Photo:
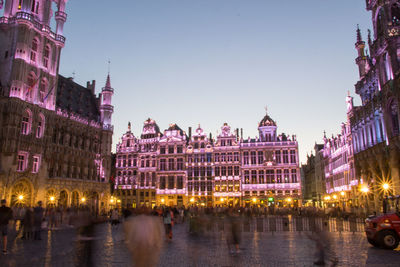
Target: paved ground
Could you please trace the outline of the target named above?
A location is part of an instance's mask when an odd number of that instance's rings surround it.
[[[230,256],[227,250],[225,235],[221,232],[208,233],[200,237],[192,237],[187,232],[187,225],[176,225],[174,229],[174,238],[172,242],[166,243],[160,261],[160,266],[289,266],[313,266],[314,243],[303,233],[290,232],[266,233],[242,233],[241,255]],[[78,266],[82,259],[82,242],[76,241],[75,229],[66,229],[64,230],[50,231],[43,233],[41,241],[25,241],[12,238],[10,245],[10,253],[6,255],[0,255],[0,266]],[[400,266],[400,251],[389,251],[373,248],[366,241],[363,233],[331,233],[331,243],[339,261],[338,266]],[[113,228],[108,224],[101,224],[96,227],[96,236],[94,258],[94,266],[132,266],[130,257],[123,240],[122,227]]]

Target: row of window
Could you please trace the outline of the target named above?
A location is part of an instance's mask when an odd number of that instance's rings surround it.
[[[245,151],[243,154],[243,161],[244,165],[252,165],[263,164],[268,157],[268,152],[260,151],[250,151],[252,152]],[[275,153],[275,157],[276,163],[293,164],[297,164],[296,154],[296,150],[283,150],[281,156],[281,151],[277,150]],[[214,162],[240,162],[240,152],[229,152],[227,153],[214,153]],[[119,167],[136,167],[138,163],[137,155],[118,155],[116,166]],[[213,153],[197,153],[195,154],[187,155],[187,163],[211,163],[213,158]],[[155,167],[155,156],[148,156],[146,157],[141,157],[140,167]],[[166,170],[167,159],[160,159],[159,163],[160,165],[160,170]],[[168,166],[171,160],[171,165],[174,160],[175,159],[168,159]],[[171,146],[171,152],[167,152],[172,155],[174,147]],[[183,165],[183,158],[181,160]],[[160,152],[160,154],[166,154]],[[181,151],[176,153],[182,153]],[[183,170],[180,167],[179,170]],[[290,156],[290,162],[289,159],[289,154]]]
[[[28,166],[29,153],[21,151],[21,152],[18,153],[17,164],[17,171],[21,172],[27,170]],[[38,173],[40,166],[41,155],[33,155],[32,158],[32,173]]]
[[[24,135],[29,135],[32,131],[33,116],[32,112],[28,109],[26,109],[23,114],[21,125],[21,133]],[[35,137],[39,138],[43,137],[45,126],[45,119],[44,115],[40,113],[38,117],[38,119]]]
[[[180,154],[183,153],[183,147],[182,145],[178,145],[177,147],[176,145],[176,151],[174,146],[167,146],[169,147],[164,146],[160,146],[160,154],[166,154],[167,151],[169,153],[167,154],[172,154],[176,153]]]
[[[260,170],[244,171],[244,183],[247,184],[262,184],[285,183],[297,183],[298,181],[297,174],[297,170],[296,169],[288,170],[290,169],[279,170],[281,169],[276,170],[270,169],[272,170]]]

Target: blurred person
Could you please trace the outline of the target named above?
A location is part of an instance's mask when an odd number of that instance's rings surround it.
[[[230,207],[227,211],[227,221],[228,223],[227,236],[226,238],[229,252],[232,254],[238,253],[237,254],[241,253],[241,251],[239,247],[240,241],[240,222],[239,217],[234,208]],[[231,248],[233,244],[234,248]]]
[[[76,254],[77,262],[76,266],[89,267],[94,266],[92,254],[93,254],[94,234],[94,221],[87,206],[85,206],[80,208],[74,219],[74,223],[77,228],[77,234],[78,232],[77,241]]]
[[[112,210],[111,215],[111,224],[112,226],[116,226],[120,223],[119,218],[119,213],[117,208],[116,208]]]
[[[165,231],[166,236],[167,240],[172,240],[172,231],[173,215],[172,210],[171,212],[170,208],[166,208],[163,215],[163,220]]]
[[[4,198],[2,201],[1,199],[0,216],[0,229],[2,236],[3,250],[3,254],[7,254],[7,245],[8,227],[9,221],[12,219],[13,215],[12,209],[11,208],[6,206],[6,201]]]
[[[33,228],[34,218],[32,209],[29,207],[27,207],[23,221],[23,234],[21,239],[26,240],[28,240],[32,238],[33,236]]]
[[[330,235],[329,237],[329,232],[321,230],[319,225],[316,230],[313,234],[311,234],[307,233],[308,238],[315,242],[315,255],[316,259],[314,262],[315,265],[320,266],[324,266],[327,262],[331,262],[331,266],[335,266],[338,264],[338,260],[336,255],[332,248],[331,239]]]
[[[123,226],[125,234],[125,240],[127,247],[131,254],[134,266],[141,267],[150,267],[157,266],[160,254],[163,244],[163,229],[161,220],[159,216],[148,216],[149,211],[145,209],[136,210],[138,216],[131,216],[124,222]]]
[[[33,218],[34,224],[33,222],[34,234],[34,240],[41,240],[41,230],[44,213],[44,209],[42,207],[42,201],[39,201],[33,211],[33,215],[34,219]]]

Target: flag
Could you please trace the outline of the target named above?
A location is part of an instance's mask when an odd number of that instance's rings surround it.
[[[32,86],[29,87],[26,93],[26,96],[28,96],[28,95],[35,86],[39,80],[39,76],[35,82],[34,82]]]
[[[42,102],[43,102],[49,97],[55,86],[55,82],[52,88],[51,88],[47,94],[43,99]]]

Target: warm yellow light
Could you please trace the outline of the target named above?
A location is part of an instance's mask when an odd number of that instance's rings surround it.
[[[18,198],[20,201],[23,200],[24,196],[23,195],[19,195]]]
[[[253,203],[256,203],[257,200],[258,199],[254,198],[252,199]]]
[[[340,196],[344,196],[345,194],[346,193],[342,191],[340,194],[342,195]]]
[[[114,199],[112,197],[110,200],[111,203],[114,203]]]
[[[196,200],[192,197],[191,199],[190,199],[191,204],[192,203]]]
[[[120,203],[122,201],[119,199],[118,198],[117,203]]]
[[[287,202],[291,202],[292,201],[292,197],[291,199],[290,197],[286,199]]]
[[[327,200],[329,201],[331,198],[330,196],[327,196],[326,199]]]
[[[161,202],[164,203],[165,201],[164,197],[163,199],[162,197]]]
[[[333,195],[333,198],[336,199],[337,199],[337,195]]]
[[[388,190],[389,188],[390,187],[388,183],[384,183],[382,186],[382,187],[384,190]]]
[[[361,189],[362,192],[364,193],[368,193],[369,191],[369,190],[368,186],[366,186],[364,185]]]
[[[86,200],[85,196],[84,198],[83,196],[81,199],[81,202],[85,202]]]
[[[55,199],[55,197],[54,196],[50,196],[50,198],[49,198],[52,203]]]
[[[223,202],[224,202],[224,198],[220,198],[220,201]]]
[[[205,203],[201,203],[201,206],[205,206]]]

